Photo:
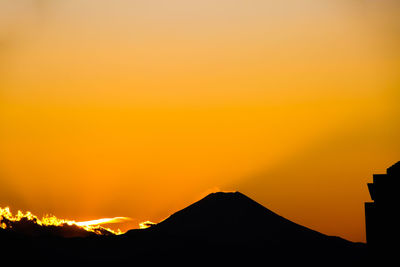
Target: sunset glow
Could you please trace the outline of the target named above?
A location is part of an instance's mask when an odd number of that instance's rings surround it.
[[[217,188],[221,191],[239,191],[288,219],[321,232],[355,241],[365,241],[364,202],[370,199],[366,185],[373,173],[379,173],[400,159],[400,1],[388,0],[162,0],[127,1],[123,0],[1,0],[0,5],[0,205],[32,211],[11,216],[8,209],[0,210],[8,218],[34,218],[43,225],[74,224],[89,230],[106,224],[115,232],[146,227],[146,220],[158,222]],[[36,218],[33,214],[53,214],[76,221],[63,220],[53,217]]]
[[[76,222],[76,225],[81,226],[89,226],[94,225],[109,224],[118,223],[131,220],[130,218],[124,217],[116,217],[114,218],[107,218],[99,219],[88,221],[80,222]]]
[[[110,233],[115,234],[122,234],[122,231],[114,231],[108,228],[103,227],[98,225],[105,224],[110,224],[130,220],[130,218],[124,217],[106,218],[89,221],[81,222],[75,222],[74,220],[70,220],[60,219],[52,215],[46,215],[40,219],[40,218],[34,215],[28,211],[24,213],[18,209],[17,215],[13,215],[9,207],[3,208],[0,207],[0,227],[4,229],[8,229],[8,222],[18,222],[25,219],[34,223],[40,226],[56,226],[60,227],[66,224],[71,226],[72,225],[76,225],[89,232],[92,232],[97,234],[101,234],[104,230]]]
[[[144,222],[139,223],[139,228],[142,229],[146,229],[156,224],[150,221],[146,221]]]

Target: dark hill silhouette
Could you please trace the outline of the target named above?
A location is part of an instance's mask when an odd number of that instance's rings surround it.
[[[33,218],[23,217],[17,220],[9,219],[0,215],[0,223],[7,232],[17,233],[16,234],[29,237],[62,237],[66,238],[77,237],[86,237],[100,235],[112,235],[113,233],[106,228],[100,227],[99,226],[92,228],[97,232],[90,231],[86,229],[75,224],[64,223],[57,225],[44,225],[38,222],[38,219],[34,217]]]
[[[63,237],[67,238],[76,237],[85,237],[97,235],[95,233],[87,231],[84,229],[75,225],[71,225],[65,224],[58,226],[48,225],[50,226],[44,226],[40,225],[34,220],[28,220],[27,218],[23,218],[18,221],[10,221],[3,217],[0,221],[9,228],[8,232],[16,233],[20,235],[34,237]]]
[[[172,215],[165,220],[147,229],[141,230],[132,230],[120,236],[93,236],[77,238],[68,238],[28,237],[0,229],[0,244],[5,246],[1,251],[11,253],[20,253],[28,256],[29,264],[34,260],[46,265],[53,265],[61,259],[63,264],[76,265],[84,264],[106,266],[118,264],[134,265],[141,264],[151,265],[158,264],[168,264],[192,266],[201,264],[212,266],[217,265],[272,266],[356,266],[361,263],[365,252],[365,245],[344,240],[340,238],[327,236],[292,222],[274,213],[241,193],[214,193]]]

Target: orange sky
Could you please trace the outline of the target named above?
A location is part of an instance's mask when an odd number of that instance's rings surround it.
[[[338,235],[354,241],[365,241],[363,202],[370,200],[366,185],[375,173],[379,173],[400,159],[399,88],[400,5],[393,0],[349,0],[216,1],[152,0],[141,1],[71,0],[44,1],[34,0],[5,0],[0,3],[0,206],[32,211],[36,214],[52,213],[58,217],[81,221],[120,216],[135,218],[131,223],[119,226],[125,230],[144,220],[158,221],[214,190],[239,190],[274,211],[298,223],[330,235]]]

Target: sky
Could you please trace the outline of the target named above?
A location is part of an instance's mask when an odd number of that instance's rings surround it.
[[[100,0],[0,0],[0,207],[9,206],[13,209],[29,210],[38,215],[51,213],[58,217],[82,221],[121,216],[133,218],[131,222],[119,226],[123,230],[136,227],[139,222],[148,220],[158,222],[209,193],[216,191],[240,191],[284,217],[326,234],[340,236],[353,241],[365,241],[364,202],[370,200],[366,183],[372,181],[372,173],[384,173],[386,168],[400,160],[400,74],[400,21],[400,4],[394,0],[284,0],[280,1],[254,0],[185,1],[181,0],[112,1]]]

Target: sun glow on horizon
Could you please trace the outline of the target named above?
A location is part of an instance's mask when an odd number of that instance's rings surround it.
[[[9,207],[1,208],[0,206],[0,228],[7,229],[12,228],[12,222],[19,222],[25,220],[32,222],[40,226],[52,226],[61,227],[65,225],[72,226],[74,225],[84,230],[100,235],[107,233],[117,235],[124,234],[119,229],[116,231],[99,225],[108,224],[119,223],[129,221],[133,219],[126,217],[103,218],[94,220],[77,222],[73,220],[64,219],[60,219],[53,215],[44,215],[41,219],[35,215],[28,211],[24,213],[22,211],[18,210],[16,215],[13,215]]]
[[[139,223],[139,229],[146,229],[151,227],[156,224],[156,223],[149,221],[146,221]]]
[[[291,0],[217,1],[153,0],[137,1],[115,0],[0,0],[0,208],[9,205],[14,209],[30,210],[37,214],[55,213],[60,217],[77,220],[61,220],[52,216],[36,217],[30,213],[14,213],[12,218],[35,220],[43,225],[69,224],[90,229],[104,226],[125,231],[148,226],[146,220],[160,222],[175,211],[214,192],[235,189],[291,220],[326,234],[362,242],[366,241],[363,203],[370,198],[366,186],[372,173],[388,166],[400,158],[400,19],[400,1],[390,0]]]
[[[119,223],[132,220],[131,218],[127,217],[116,217],[112,218],[105,218],[93,220],[88,221],[76,222],[76,225],[81,226],[88,226],[95,225],[108,224]]]

